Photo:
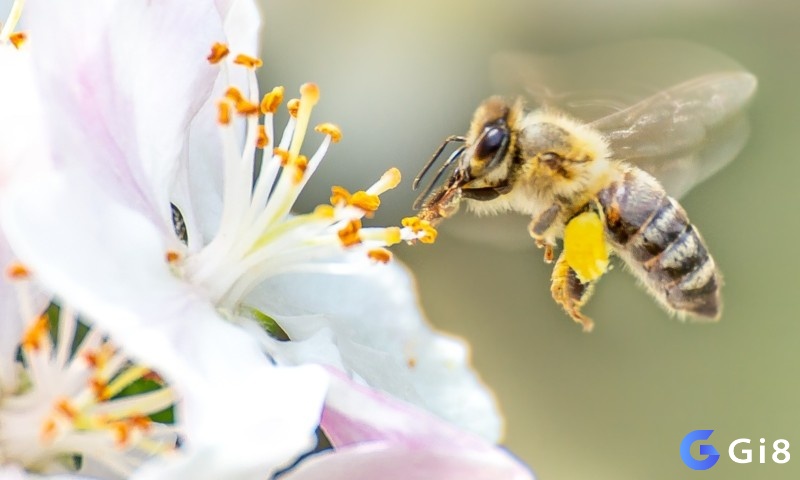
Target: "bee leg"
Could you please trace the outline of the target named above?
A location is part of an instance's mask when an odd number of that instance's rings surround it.
[[[555,245],[552,240],[548,240],[545,235],[547,231],[554,223],[560,212],[560,205],[554,204],[546,210],[532,219],[529,225],[529,233],[536,242],[537,248],[544,248],[544,261],[549,264],[553,262],[554,256],[554,250]]]
[[[554,259],[554,249],[555,245],[548,242],[544,240],[537,239],[536,244],[538,248],[544,248],[544,262],[548,264],[552,263]]]
[[[555,266],[551,278],[551,294],[554,300],[563,307],[567,314],[576,322],[581,324],[583,332],[591,332],[594,326],[594,322],[580,311],[582,307],[588,300],[593,292],[593,282],[581,282],[576,273],[567,263],[566,256],[562,252]]]

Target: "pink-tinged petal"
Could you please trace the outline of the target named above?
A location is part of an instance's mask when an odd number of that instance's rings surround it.
[[[227,466],[240,462],[250,468],[265,470],[274,458],[264,454],[264,449],[272,449],[282,464],[308,448],[321,408],[326,379],[319,371],[299,370],[294,384],[271,364],[251,336],[219,316],[211,304],[190,285],[181,281],[171,272],[165,259],[166,247],[159,231],[142,215],[105,198],[94,183],[75,172],[61,172],[61,176],[42,179],[39,192],[20,190],[9,196],[0,218],[15,251],[47,288],[66,300],[89,321],[97,325],[134,358],[161,374],[181,394],[180,413],[186,427],[188,448],[202,448],[217,444],[219,457]],[[248,418],[226,424],[233,412]],[[291,403],[295,409],[286,410]]]
[[[373,441],[383,441],[410,446],[420,447],[426,445],[447,445],[455,449],[478,451],[494,451],[496,447],[479,436],[467,432],[415,406],[386,394],[354,382],[340,372],[330,369],[331,381],[321,425],[334,447]]]
[[[533,479],[531,472],[511,454],[416,407],[382,393],[354,383],[342,374],[331,371],[331,381],[321,426],[334,446],[333,450],[306,459],[287,476],[287,480],[299,480],[315,478],[350,479],[465,479],[470,480]]]
[[[105,185],[120,200],[144,213],[167,234],[171,232],[169,194],[181,157],[186,155],[187,126],[208,97],[220,69],[206,61],[211,44],[225,39],[220,13],[212,1],[161,0],[156,2],[120,0],[106,1],[82,0],[67,2],[30,0],[26,9],[27,27],[42,97],[48,99],[49,136],[57,165],[80,164],[89,170],[96,181]]]
[[[487,454],[430,446],[425,449],[408,447],[384,442],[376,442],[357,445],[323,453],[307,458],[293,471],[281,478],[288,480],[314,480],[322,478],[330,480],[529,480],[533,478],[532,474],[515,461],[511,456],[500,451],[491,454]]]
[[[368,385],[424,408],[464,429],[478,434],[495,444],[501,439],[502,419],[492,393],[480,380],[470,365],[468,347],[464,342],[436,331],[428,324],[420,310],[412,277],[397,261],[383,266],[358,261],[346,256],[340,265],[352,273],[344,274],[306,273],[285,275],[268,280],[246,300],[275,319],[294,342],[306,341],[322,329],[330,329],[335,349],[326,350],[337,354],[320,359],[320,350],[294,348],[283,356],[292,364],[312,361],[332,366],[344,365],[348,374],[366,381]]]

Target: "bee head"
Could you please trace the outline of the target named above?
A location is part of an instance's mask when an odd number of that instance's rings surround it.
[[[461,159],[459,166],[465,180],[464,189],[476,189],[496,186],[507,181],[511,159],[511,151],[514,144],[516,134],[513,128],[521,114],[522,108],[521,102],[510,103],[501,97],[491,97],[482,103],[475,112],[466,141],[468,147]]]

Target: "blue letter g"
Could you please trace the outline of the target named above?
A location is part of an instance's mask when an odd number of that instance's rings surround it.
[[[701,460],[697,460],[691,456],[691,447],[693,443],[699,440],[707,440],[713,432],[713,430],[695,430],[686,435],[683,439],[680,446],[680,452],[683,462],[690,468],[696,470],[707,470],[714,466],[717,462],[720,456],[716,449],[711,444],[701,444],[699,447],[699,454],[707,456]]]

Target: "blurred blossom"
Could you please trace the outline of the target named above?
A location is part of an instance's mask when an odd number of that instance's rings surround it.
[[[157,388],[145,393],[117,396],[125,389],[151,373],[147,367],[130,362],[122,352],[96,329],[80,330],[75,314],[68,308],[62,308],[57,323],[57,334],[52,336],[48,314],[40,312],[25,267],[12,263],[6,274],[16,288],[18,311],[15,315],[7,311],[0,321],[5,340],[0,347],[0,465],[7,467],[14,465],[32,472],[49,473],[76,472],[108,478],[128,478],[139,465],[150,457],[168,453],[175,448],[178,433],[173,426],[152,421],[150,416],[172,406],[175,400],[174,391],[168,387]],[[0,289],[9,291],[12,286],[4,281]],[[10,296],[4,291],[3,298]]]

